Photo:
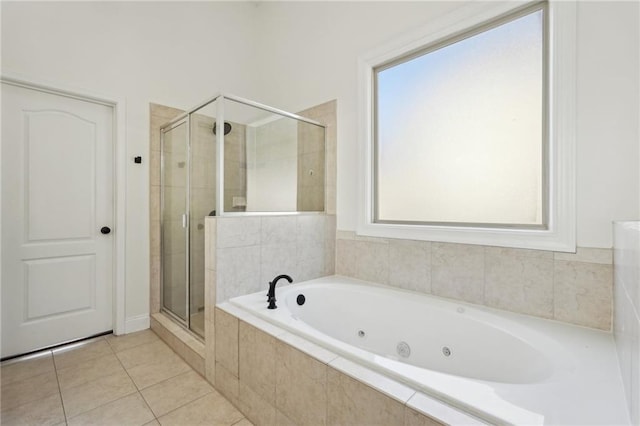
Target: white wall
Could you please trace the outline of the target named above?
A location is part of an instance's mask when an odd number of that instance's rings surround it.
[[[222,90],[295,112],[332,99],[338,99],[338,229],[355,230],[357,189],[357,58],[364,53],[444,13],[465,5],[459,2],[188,2],[2,2],[2,72],[111,96],[127,98],[127,152],[130,160],[135,155],[148,155],[149,101],[185,109]],[[588,2],[578,4],[578,245],[590,247],[611,247],[611,220],[640,218],[638,80],[639,70],[638,3]],[[127,163],[127,318],[148,313],[149,254],[148,237],[148,158],[141,164]]]
[[[357,178],[357,62],[358,56],[454,8],[463,7],[464,3],[452,2],[372,3],[367,2],[283,3],[259,3],[261,44],[259,50],[262,80],[258,88],[262,101],[294,109],[338,98],[338,229],[354,230],[356,226]],[[612,247],[612,220],[640,219],[639,132],[638,77],[640,72],[639,59],[639,8],[637,2],[596,2],[579,2],[578,8],[577,121],[577,226],[578,245],[585,247]]]
[[[181,108],[188,108],[222,90],[249,97],[253,94],[252,67],[247,65],[252,58],[252,20],[254,5],[247,3],[190,3],[186,4],[163,2],[2,2],[2,72],[100,94],[126,98],[127,116],[126,130],[128,162],[127,166],[126,317],[132,318],[149,313],[149,216],[148,205],[149,101]],[[143,165],[133,164],[134,155],[143,155]]]
[[[577,122],[578,242],[580,246],[612,247],[612,221],[640,219],[640,126],[639,121],[640,61],[640,2],[585,2],[578,5],[578,70],[577,91],[578,111]]]

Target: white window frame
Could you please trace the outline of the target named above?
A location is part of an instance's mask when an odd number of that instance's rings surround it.
[[[500,227],[471,227],[467,226],[389,223],[374,223],[374,162],[373,131],[374,71],[375,67],[411,53],[533,4],[529,2],[512,2],[494,3],[490,5],[474,3],[456,10],[427,24],[417,31],[393,41],[359,58],[359,154],[358,184],[359,188],[357,234],[367,236],[459,243],[571,252],[576,251],[575,134],[576,88],[576,2],[548,1],[548,42],[549,90],[547,107],[549,112],[548,135],[548,226],[544,229],[536,229]]]

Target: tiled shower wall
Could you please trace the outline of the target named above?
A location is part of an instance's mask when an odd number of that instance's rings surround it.
[[[306,123],[298,122],[297,131],[297,195],[297,211],[319,211],[323,210],[325,198],[325,147],[323,143],[322,127],[311,125]]]
[[[325,176],[324,205],[326,214],[331,215],[336,215],[336,192],[337,170],[337,102],[333,100],[299,112],[298,115],[317,121],[325,125],[325,147],[324,151],[325,167]],[[299,194],[307,189],[311,190],[308,194],[315,194],[309,198],[304,199],[304,204],[300,206],[302,210],[306,211],[318,204],[316,197],[319,191],[313,191],[314,187],[319,178],[316,174],[316,178],[304,177],[298,180],[298,184],[300,185]],[[317,163],[321,157],[317,148],[311,147],[307,147],[303,150],[299,145],[299,150],[302,154],[300,158],[300,164],[311,165],[311,168],[320,166],[312,166]],[[314,132],[314,130],[308,126],[303,126],[304,130],[299,130],[299,136],[305,136],[305,132]],[[303,173],[300,169],[298,173]],[[308,171],[309,167],[304,168]]]
[[[268,287],[269,281],[279,274],[289,274],[298,282],[335,273],[335,245],[336,223],[335,211],[336,199],[336,101],[331,101],[302,111],[298,114],[317,121],[326,125],[325,166],[326,173],[324,197],[325,213],[302,213],[295,215],[281,215],[207,218],[207,239],[205,251],[208,288],[213,290],[205,290],[208,307],[232,297],[255,292]],[[302,151],[313,153],[314,149]]]
[[[627,402],[632,424],[640,424],[640,221],[633,222],[614,222],[614,333]]]
[[[336,248],[336,273],[343,275],[501,309],[606,330],[611,330],[612,300],[612,252],[608,249],[579,248],[576,254],[472,245],[364,237],[358,237],[352,232],[338,230]]]
[[[331,101],[303,111],[300,115],[316,120],[326,125],[326,140],[325,153],[326,159],[325,202],[325,213],[302,213],[294,215],[282,215],[227,217],[210,217],[206,219],[205,252],[206,274],[205,283],[205,363],[206,377],[213,384],[215,380],[215,338],[214,307],[218,302],[234,296],[267,290],[269,281],[279,274],[289,274],[297,282],[335,273],[336,197],[336,101]]]
[[[245,206],[234,206],[233,199],[237,197],[245,198],[247,194],[247,177],[246,144],[245,138],[246,132],[246,126],[241,124],[231,122],[232,129],[224,138],[225,147],[224,152],[224,199],[225,211],[230,212],[241,212],[245,210]],[[212,168],[215,172],[215,163],[212,163]],[[215,206],[215,197],[213,201]]]
[[[288,274],[297,282],[334,274],[335,244],[335,216],[313,213],[308,214],[253,217],[229,217],[207,218],[208,245],[207,256],[209,256],[208,269],[215,275],[216,289],[215,304],[230,298],[259,291],[268,289],[268,283],[278,274]],[[282,280],[279,285],[286,285]]]
[[[150,154],[149,158],[150,190],[150,314],[160,312],[160,273],[161,263],[160,249],[161,243],[160,218],[160,127],[185,111],[157,104],[150,104]],[[214,168],[207,168],[203,161],[215,164],[215,145],[208,142],[213,139],[213,118],[195,114],[193,130],[200,144],[196,143],[192,148],[200,150],[194,157],[194,170],[203,172],[194,177],[201,180],[203,184],[194,189],[194,201],[192,205],[195,214],[202,218],[192,230],[192,237],[199,247],[204,244],[204,216],[213,209],[211,202],[215,204],[215,188],[210,187],[209,180],[213,175],[207,174]],[[299,115],[318,121],[326,125],[326,153],[325,210],[328,215],[335,215],[336,191],[336,101],[332,101],[301,111]],[[227,154],[224,162],[231,162],[226,168],[225,183],[225,205],[232,206],[232,196],[246,196],[246,159],[244,137],[244,126],[232,122],[232,131],[225,138]],[[205,270],[203,259],[197,256],[192,259],[198,280],[203,278],[196,272]],[[195,290],[194,294],[197,298],[192,305],[197,308],[202,306],[202,293]],[[237,175],[229,175],[234,169]],[[330,244],[335,245],[335,239]]]

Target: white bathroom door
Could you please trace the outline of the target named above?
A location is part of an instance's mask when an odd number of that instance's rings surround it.
[[[112,306],[114,234],[113,149],[113,107],[85,100],[2,82],[1,200],[2,212],[2,298],[1,353],[3,358],[112,330],[113,322]]]

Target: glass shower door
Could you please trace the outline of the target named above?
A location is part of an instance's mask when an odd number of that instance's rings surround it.
[[[189,311],[187,286],[188,280],[188,207],[187,203],[188,187],[188,128],[187,119],[176,124],[162,133],[162,179],[161,186],[162,217],[162,235],[161,239],[162,251],[162,308],[187,324]]]
[[[215,122],[213,107],[216,105],[210,105],[190,115],[190,143],[191,157],[189,186],[190,184],[190,204],[189,233],[190,237],[189,276],[190,311],[189,329],[204,338],[205,274],[204,242],[205,238],[205,217],[215,215],[216,201],[215,194],[216,172],[216,136],[213,130]]]

